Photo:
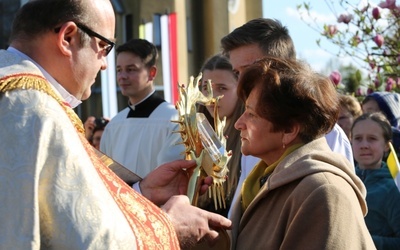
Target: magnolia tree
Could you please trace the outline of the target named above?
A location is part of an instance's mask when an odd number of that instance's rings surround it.
[[[311,18],[311,22],[305,21],[309,26],[317,31],[329,41],[338,46],[338,56],[348,55],[352,57],[358,65],[366,69],[368,77],[365,88],[359,87],[354,94],[361,97],[374,91],[391,91],[400,92],[400,6],[396,6],[396,0],[388,0],[375,4],[371,0],[363,4],[353,5],[347,1],[343,0],[336,1],[332,0],[325,0],[326,4],[329,6],[336,18],[335,23],[328,23],[321,25],[319,21],[312,16],[312,6],[306,3],[296,6],[303,20],[307,17]],[[341,79],[340,72],[332,72],[331,77],[332,80],[338,87]],[[337,12],[335,3],[339,4],[343,12]],[[316,42],[322,48],[321,41],[319,38]]]

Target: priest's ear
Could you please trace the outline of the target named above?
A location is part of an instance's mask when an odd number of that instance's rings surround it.
[[[149,81],[153,81],[155,78],[157,74],[157,67],[155,66],[151,66],[149,69]]]
[[[54,34],[56,35],[57,43],[57,45],[61,53],[66,56],[72,56],[74,51],[77,51],[81,46],[81,36],[79,35],[78,28],[74,22],[70,21],[69,21],[54,30]]]

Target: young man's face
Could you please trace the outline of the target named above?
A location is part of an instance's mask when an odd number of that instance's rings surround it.
[[[262,51],[257,44],[251,44],[249,45],[245,45],[237,48],[230,51],[229,54],[230,61],[232,65],[234,73],[238,76],[242,73],[247,66],[255,62],[255,61],[264,57],[264,55]]]
[[[117,77],[117,81],[123,95],[129,97],[132,104],[140,101],[148,95],[152,91],[153,87],[153,80],[155,76],[155,67],[148,68],[142,61],[140,57],[130,52],[122,52],[118,54],[116,61]]]

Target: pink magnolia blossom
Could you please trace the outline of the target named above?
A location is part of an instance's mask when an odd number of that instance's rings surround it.
[[[397,8],[396,7],[396,0],[387,0],[385,1],[380,3],[378,6],[382,8],[393,9]]]
[[[344,14],[341,14],[338,19],[337,18],[338,23],[342,23],[342,22],[346,24],[350,23],[351,19],[352,21],[353,15],[349,14],[348,15]]]
[[[373,81],[375,88],[379,88],[381,84],[379,79],[377,78],[376,77],[374,81]]]
[[[365,90],[363,90],[360,86],[356,91],[355,95],[358,96],[362,96],[366,95]]]
[[[362,94],[362,89],[360,88],[359,87],[356,91],[355,95],[357,96],[361,96]]]
[[[373,8],[372,13],[373,18],[377,20],[381,17],[379,8],[378,7],[374,7],[376,8]]]
[[[336,34],[338,30],[336,26],[334,25],[328,25],[325,29],[325,30],[328,35],[329,36],[331,37]]]
[[[332,82],[333,82],[336,87],[340,84],[342,77],[339,71],[333,71],[330,75],[329,77]]]
[[[376,35],[373,39],[377,46],[380,47],[383,45],[384,41],[384,37],[380,34],[379,34],[377,35]]]
[[[367,91],[367,95],[368,95],[374,92],[375,91],[371,88],[368,88]]]
[[[376,62],[374,60],[370,60],[369,63],[369,67],[370,65],[371,69],[375,69],[376,65]]]
[[[388,82],[386,83],[392,85],[396,84],[396,82],[393,78],[389,77],[386,82]]]
[[[391,92],[390,91],[394,88],[392,87],[396,86],[396,82],[393,78],[389,77],[386,82],[386,84],[385,91]]]
[[[369,7],[369,5],[364,6],[362,9],[360,9],[361,14],[362,13],[363,13],[367,11]]]

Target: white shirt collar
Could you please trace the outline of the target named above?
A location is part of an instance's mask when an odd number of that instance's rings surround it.
[[[11,47],[8,47],[7,51],[12,52],[17,54],[23,58],[30,61],[36,65],[40,70],[44,76],[51,84],[51,85],[55,91],[59,93],[62,97],[73,109],[82,103],[82,101],[77,99],[76,97],[72,95],[62,86],[42,67],[32,59],[28,56],[20,51],[10,46]]]
[[[135,106],[139,105],[141,103],[150,97],[155,91],[155,88],[153,91],[140,101],[138,103],[132,104],[129,100],[128,103],[132,110],[135,110]]]

